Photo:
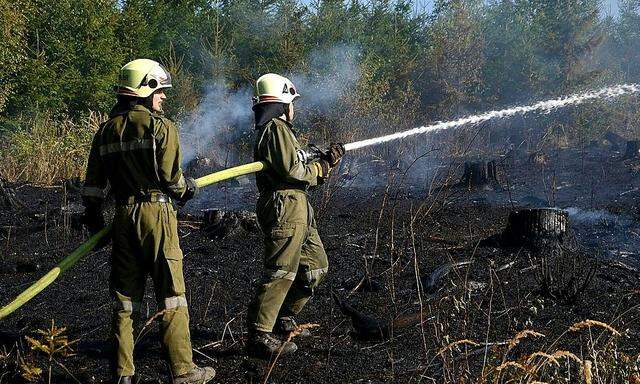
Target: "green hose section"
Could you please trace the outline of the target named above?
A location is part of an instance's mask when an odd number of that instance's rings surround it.
[[[71,267],[96,246],[97,243],[111,231],[111,226],[109,225],[93,236],[79,247],[41,278],[20,294],[10,303],[0,309],[0,319],[2,319],[20,307],[56,280],[59,275]]]
[[[225,180],[261,171],[266,168],[266,163],[262,162],[254,162],[230,168],[220,171],[201,177],[195,180],[197,185],[200,187],[205,187],[212,184]]]
[[[4,318],[19,308],[47,287],[57,279],[60,274],[73,266],[83,257],[91,251],[100,241],[104,237],[108,235],[111,231],[111,224],[91,237],[84,243],[74,250],[70,255],[65,258],[55,267],[20,294],[11,302],[0,309],[0,320]],[[267,166],[264,162],[254,162],[230,168],[204,176],[195,180],[198,187],[205,187],[218,182],[237,177],[261,171]]]

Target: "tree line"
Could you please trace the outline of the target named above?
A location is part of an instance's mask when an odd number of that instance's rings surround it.
[[[437,119],[441,120],[466,113],[558,95],[611,83],[640,81],[640,0],[622,0],[617,17],[605,15],[600,0],[436,0],[432,10],[420,9],[411,1],[369,0],[316,0],[309,3],[285,0],[0,0],[0,119],[4,128],[19,129],[18,119],[43,113],[78,120],[92,111],[108,111],[114,100],[112,89],[118,69],[129,60],[142,57],[159,60],[173,73],[175,85],[167,112],[174,117],[185,116],[196,108],[208,85],[214,81],[232,91],[249,86],[263,72],[307,74],[329,81],[345,57],[324,57],[331,62],[324,71],[309,58],[326,55],[336,47],[348,47],[358,77],[339,93],[336,104],[304,121],[303,126],[321,126],[327,136],[345,135],[369,128],[373,120],[382,131]],[[319,85],[309,97],[315,97],[324,90]],[[349,133],[341,121],[349,119]],[[601,110],[588,119],[601,116]]]

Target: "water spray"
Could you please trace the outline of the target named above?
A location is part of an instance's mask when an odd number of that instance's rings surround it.
[[[547,114],[557,109],[569,106],[582,104],[588,101],[602,99],[610,99],[626,95],[640,92],[640,84],[622,84],[597,90],[540,102],[526,106],[521,106],[500,110],[493,111],[471,116],[448,122],[437,122],[431,125],[414,128],[406,131],[391,134],[375,138],[345,144],[345,150],[349,151],[396,140],[403,139],[410,136],[428,133],[450,129],[468,125],[473,125],[497,119],[519,115],[523,115],[532,112],[541,112]]]
[[[441,122],[379,137],[350,143],[344,145],[346,152],[374,145],[406,138],[412,136],[482,123],[492,120],[535,112],[549,113],[557,109],[569,106],[582,104],[588,101],[602,99],[606,100],[630,94],[640,93],[640,84],[623,84],[597,90],[540,102],[526,106],[521,106],[474,115],[448,122]],[[56,280],[60,274],[74,265],[94,248],[102,238],[109,235],[112,230],[109,226],[93,236],[63,260],[54,268],[24,291],[10,303],[0,309],[0,320],[20,307]],[[254,162],[223,170],[200,178],[195,181],[200,188],[225,180],[257,172],[264,170],[268,166],[263,162]],[[309,158],[317,158],[322,152],[315,149],[310,152]]]

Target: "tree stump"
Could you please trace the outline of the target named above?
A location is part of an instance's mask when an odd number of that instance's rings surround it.
[[[624,159],[629,159],[636,158],[640,157],[640,141],[636,140],[631,140],[626,142],[626,149],[624,157]]]
[[[491,189],[492,184],[497,183],[497,171],[496,162],[494,161],[485,161],[465,162],[464,167],[464,172],[461,180],[460,185],[465,186],[470,189]]]
[[[532,209],[523,209],[511,212],[508,219],[508,224],[502,235],[502,242],[509,245],[520,246],[533,245],[545,240],[562,241],[568,231],[569,223],[568,212],[554,208],[534,208]]]

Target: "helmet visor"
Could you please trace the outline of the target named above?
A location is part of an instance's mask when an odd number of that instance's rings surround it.
[[[158,65],[147,75],[142,85],[148,85],[151,89],[167,88],[172,87],[172,79],[170,74],[165,68],[160,65]]]

